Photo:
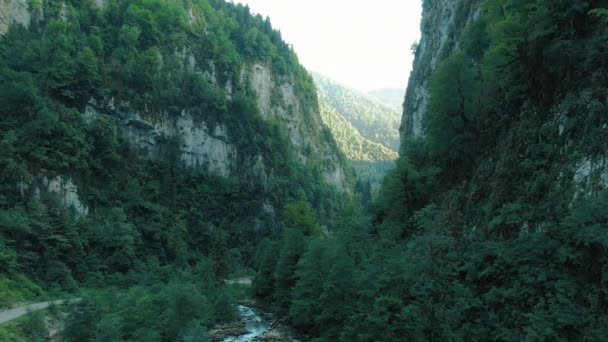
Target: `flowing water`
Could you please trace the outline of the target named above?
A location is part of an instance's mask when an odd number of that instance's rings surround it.
[[[246,324],[247,333],[243,335],[239,336],[230,336],[225,338],[223,342],[249,342],[258,337],[259,337],[268,331],[270,327],[268,323],[261,317],[257,314],[255,310],[247,306],[239,305],[238,308],[239,314]]]

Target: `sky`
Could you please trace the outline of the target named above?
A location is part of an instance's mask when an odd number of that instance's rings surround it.
[[[249,5],[251,12],[270,17],[273,27],[280,30],[284,39],[293,46],[302,64],[308,69],[325,75],[339,82],[364,92],[382,88],[406,88],[413,59],[410,48],[413,43],[419,40],[420,30],[421,0],[376,0],[372,1],[356,0],[234,0]]]

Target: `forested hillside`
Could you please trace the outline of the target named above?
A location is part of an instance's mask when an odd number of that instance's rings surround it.
[[[370,162],[385,161],[391,161],[397,158],[396,152],[381,144],[373,141],[363,136],[359,131],[344,115],[339,113],[336,109],[326,102],[324,98],[319,98],[320,111],[323,121],[329,128],[341,149],[347,158],[353,161],[366,161]]]
[[[9,0],[0,9],[1,21],[7,30],[0,42],[0,308],[49,296],[90,289],[66,320],[65,341],[208,341],[207,330],[213,324],[235,318],[234,297],[222,286],[225,278],[250,268],[256,247],[263,238],[279,236],[297,208],[315,213],[319,223],[330,225],[349,187],[343,171],[343,159],[330,132],[322,125],[313,81],[268,19],[251,15],[248,8],[219,0],[33,1]]]
[[[383,88],[367,92],[366,94],[370,97],[376,100],[382,104],[395,111],[398,113],[402,113],[403,109],[403,105],[405,92],[404,88]]]
[[[557,340],[604,341],[608,336],[608,167],[608,124],[607,77],[608,5],[607,1],[499,0],[424,0],[423,5],[422,37],[407,92],[403,119],[401,155],[394,170],[385,178],[380,197],[367,213],[362,214],[355,208],[347,206],[337,219],[331,236],[316,235],[312,224],[286,230],[281,240],[263,243],[257,258],[256,294],[275,305],[299,330],[322,341],[518,341]]]
[[[381,144],[393,151],[399,150],[399,131],[398,133],[399,121],[401,116],[399,111],[395,111],[371,99],[367,96],[318,74],[313,73],[313,77],[319,93],[320,98],[322,99],[340,114],[353,126],[354,126],[363,137],[375,143]],[[347,127],[331,128],[335,131],[345,131]],[[348,146],[348,140],[342,144]]]
[[[318,89],[321,117],[332,133],[339,147],[348,159],[354,175],[357,180],[355,190],[360,196],[365,207],[373,195],[377,194],[382,178],[386,175],[386,171],[394,166],[393,162],[398,156],[397,152],[398,138],[398,112],[381,103],[381,102],[349,88],[318,74],[312,74]]]
[[[320,77],[317,81],[321,98],[331,106],[325,119],[356,128],[363,137],[401,153],[383,181],[379,196],[372,202],[370,184],[349,179],[343,154],[329,129],[323,125],[315,84],[268,19],[251,15],[247,7],[220,0],[94,0],[38,1],[11,0],[0,2],[0,205],[0,307],[50,298],[79,297],[65,315],[54,313],[64,341],[212,341],[210,330],[237,318],[237,298],[247,296],[247,289],[227,285],[227,279],[254,274],[251,294],[281,322],[287,322],[307,341],[604,341],[608,339],[608,43],[608,0],[424,0],[421,38],[405,98],[399,145],[396,114]],[[42,341],[47,319],[41,313],[13,326],[0,325],[0,339]],[[336,134],[338,139],[358,139],[359,135]],[[386,162],[369,169],[385,171]]]

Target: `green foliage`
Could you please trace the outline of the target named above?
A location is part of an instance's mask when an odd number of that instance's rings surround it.
[[[598,9],[594,9],[588,12],[589,15],[599,16],[603,16],[608,15],[608,9],[602,8],[596,8]]]
[[[322,309],[323,302],[318,300],[323,290],[323,284],[320,280],[325,279],[328,273],[325,263],[329,262],[329,249],[331,246],[327,240],[315,240],[311,242],[306,253],[299,262],[296,274],[298,280],[293,289],[293,299],[289,308],[289,315],[292,321],[298,329],[308,330],[315,326],[315,322]]]
[[[330,162],[317,154],[336,155],[335,141],[326,129],[316,131],[318,106],[313,81],[300,64],[294,52],[267,20],[250,14],[247,6],[214,0],[188,1],[146,0],[108,1],[102,8],[90,1],[29,3],[37,13],[28,28],[14,25],[0,39],[0,264],[0,307],[37,300],[47,291],[73,292],[83,288],[105,289],[87,293],[66,319],[66,341],[210,341],[206,330],[214,324],[235,319],[235,296],[247,295],[247,291],[223,289],[224,280],[260,262],[270,283],[256,282],[256,292],[270,296],[276,277],[286,290],[292,285],[297,257],[275,246],[256,256],[256,248],[266,237],[280,238],[285,230],[316,237],[341,205],[342,195],[323,179]],[[311,133],[306,165],[298,159],[284,123],[259,113],[255,91],[241,75],[255,64],[271,67],[276,87],[283,82],[293,83],[297,105]],[[173,136],[154,136],[154,147],[140,143],[140,133],[159,123],[177,123],[181,116],[191,116],[196,126],[235,148],[229,157],[234,163],[227,178],[212,174],[204,164],[185,168],[182,162],[183,139],[178,128]],[[305,237],[292,242],[302,249]],[[284,260],[282,269],[275,267],[279,256]],[[285,207],[285,215],[273,211]]]
[[[597,320],[605,315],[606,284],[605,269],[608,247],[605,204],[608,198],[605,192],[599,198],[586,201],[571,209],[561,222],[544,228],[540,231],[523,233],[516,237],[498,240],[476,238],[463,242],[444,233],[437,215],[441,215],[434,204],[417,212],[415,216],[419,233],[404,241],[400,237],[378,238],[373,231],[360,231],[352,220],[345,220],[339,234],[332,238],[320,237],[310,240],[301,255],[302,235],[286,237],[277,266],[277,273],[294,264],[296,250],[299,256],[294,278],[279,278],[280,287],[293,281],[291,293],[275,288],[275,305],[288,305],[290,321],[301,331],[318,336],[323,340],[390,340],[407,336],[414,339],[459,340],[504,339],[508,340],[525,338],[546,339],[566,337],[572,339],[584,335],[601,341],[603,332]],[[505,215],[514,209],[504,209]],[[360,244],[371,239],[371,244]]]
[[[286,205],[284,210],[285,222],[287,229],[293,229],[307,236],[317,236],[321,234],[321,228],[318,224],[316,214],[307,201],[299,201],[298,202],[290,203]]]
[[[32,281],[21,274],[14,274],[7,272],[3,274],[10,274],[10,277],[2,277],[0,280],[0,292],[2,295],[0,298],[0,307],[6,308],[11,306],[12,303],[16,303],[39,299],[40,299],[43,294],[42,289]]]
[[[413,213],[423,208],[427,203],[430,197],[437,189],[438,183],[437,179],[441,174],[441,169],[434,167],[427,167],[423,169],[419,169],[415,166],[406,158],[402,157],[396,161],[396,167],[388,172],[381,189],[381,194],[376,205],[376,214],[375,223],[380,225],[386,222],[386,227],[392,226],[394,222],[400,226],[399,231],[394,231],[390,234],[409,234],[406,232],[413,228],[408,220]]]
[[[268,240],[264,240],[259,244],[255,259],[256,261],[255,266],[257,271],[257,275],[253,282],[254,292],[257,297],[267,300],[271,299],[274,288],[274,270],[279,257],[279,247],[277,242],[272,242]]]
[[[365,95],[334,82],[318,74],[313,74],[315,82],[321,101],[322,114],[344,152],[350,159],[359,160],[395,160],[395,154],[389,151],[397,151],[399,146],[399,129],[401,113],[383,105]],[[349,138],[357,138],[351,142]]]
[[[389,148],[364,136],[344,115],[339,113],[325,100],[321,98],[319,99],[320,109],[320,113],[324,123],[329,127],[341,150],[347,158],[353,161],[386,161],[396,159],[397,153],[393,151]]]
[[[605,120],[606,64],[600,57],[607,30],[602,1],[483,0],[483,13],[476,21],[466,17],[478,4],[472,1],[456,2],[454,46],[447,46],[429,82],[430,99],[425,118],[426,135],[406,142],[393,170],[389,170],[377,199],[370,208],[371,219],[355,211],[336,217],[333,235],[278,241],[281,258],[275,257],[278,266],[291,266],[299,256],[294,277],[286,277],[275,294],[275,304],[288,311],[293,326],[321,341],[381,341],[404,340],[463,341],[494,340],[605,340],[605,324],[608,310],[607,273],[608,234],[605,185],[601,181],[599,160],[606,152]],[[584,181],[578,180],[588,164],[597,169]],[[438,10],[432,1],[423,2],[425,11]],[[298,253],[286,253],[287,243]],[[573,190],[572,179],[576,178],[577,188]],[[291,292],[282,288],[291,283]]]
[[[471,160],[476,153],[478,138],[477,128],[474,122],[476,114],[476,110],[479,83],[476,79],[473,66],[464,54],[456,54],[444,61],[434,75],[431,84],[430,90],[432,95],[425,118],[429,147],[445,167],[451,169],[454,162],[459,162],[465,165]]]
[[[215,323],[229,321],[235,318],[234,303],[226,289],[216,287],[213,282],[206,282],[197,275],[197,270],[202,264],[173,276],[169,282],[155,280],[151,282],[145,280],[143,284],[123,289],[110,289],[90,292],[83,295],[83,299],[72,307],[66,320],[66,326],[62,336],[68,341],[97,340],[128,341],[204,341],[208,340],[207,329]],[[160,276],[164,271],[160,268],[153,267],[145,270],[145,274],[137,275],[141,277]]]
[[[274,281],[273,298],[280,308],[286,308],[290,302],[291,298],[290,294],[293,287],[296,283],[296,267],[301,257],[304,253],[306,244],[303,232],[293,229],[287,229],[282,240],[282,244],[276,264],[274,272]]]

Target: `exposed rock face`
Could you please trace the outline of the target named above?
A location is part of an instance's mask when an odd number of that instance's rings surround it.
[[[481,12],[477,0],[434,0],[424,2],[424,10],[421,25],[422,36],[417,49],[413,69],[410,77],[404,105],[404,113],[400,129],[402,147],[407,139],[424,135],[423,119],[429,100],[429,93],[428,89],[431,75],[442,59],[448,56],[453,51],[458,48],[459,41],[461,33],[467,23],[477,18]]]
[[[304,163],[307,159],[305,150],[310,147],[314,155],[322,157],[327,168],[323,171],[327,182],[341,189],[346,189],[345,173],[335,149],[331,146],[323,143],[319,144],[312,139],[319,134],[319,129],[325,126],[319,112],[305,113],[300,104],[300,96],[292,83],[288,81],[279,82],[273,77],[271,69],[266,65],[256,64],[251,67],[249,75],[250,82],[258,97],[258,107],[263,118],[267,119],[271,118],[282,122],[287,129],[291,142],[295,148],[299,158]]]
[[[155,124],[144,119],[137,113],[126,114],[99,107],[95,102],[91,101],[84,111],[85,118],[90,121],[100,114],[109,114],[117,117],[122,124],[123,130],[130,141],[141,149],[144,154],[153,155],[158,155],[162,152],[162,148],[170,137],[179,136],[179,144],[174,152],[179,153],[178,159],[186,166],[191,167],[204,167],[211,173],[219,176],[228,177],[236,164],[237,149],[229,141],[226,127],[220,124],[210,126],[204,122],[196,122],[189,113],[184,112],[176,119],[164,119]]]
[[[65,206],[72,208],[80,215],[85,216],[88,214],[88,208],[81,201],[78,194],[78,189],[71,179],[58,176],[51,179],[44,177],[42,184],[46,187],[46,191],[57,195]]]
[[[207,169],[211,172],[223,176],[228,176],[236,154],[235,148],[229,144],[226,129],[223,125],[217,125],[211,129],[203,123],[197,125],[190,115],[185,114],[177,120],[177,128],[181,134],[183,140],[182,155],[182,160],[187,166],[196,167],[207,165]]]
[[[0,0],[0,35],[5,34],[12,23],[16,23],[24,26],[28,26],[30,22],[31,16],[27,2],[27,0]]]
[[[73,209],[77,215],[82,216],[88,215],[89,209],[80,199],[78,192],[78,187],[73,183],[72,179],[61,176],[41,176],[35,178],[32,182],[19,184],[19,187],[23,196],[31,197],[39,199],[42,196],[53,196],[65,207]]]
[[[252,67],[252,71],[250,75],[251,86],[255,89],[258,97],[258,105],[261,113],[264,118],[267,118],[274,114],[271,110],[271,103],[272,79],[270,70],[264,66],[257,64]]]
[[[405,152],[403,148],[408,140],[424,136],[424,118],[430,98],[429,85],[433,73],[442,61],[458,50],[465,27],[479,18],[483,13],[480,0],[428,0],[423,2],[424,8],[421,25],[422,36],[416,51],[416,56],[406,95],[401,126],[401,155]],[[546,128],[554,129],[560,138],[552,137],[551,144],[562,151],[559,159],[547,161],[548,166],[560,169],[560,176],[556,178],[555,187],[565,178],[572,186],[575,200],[579,198],[591,197],[608,188],[608,156],[604,152],[593,154],[584,148],[580,155],[573,155],[571,150],[576,150],[575,145],[580,144],[578,136],[575,140],[568,136],[568,120],[575,123],[586,112],[605,111],[608,101],[603,93],[600,97],[592,89],[586,89],[577,94],[578,103],[574,104],[566,98],[561,102],[556,100],[553,106],[554,118],[548,118],[542,123]],[[515,129],[510,132],[505,130],[498,147],[479,160],[480,166],[476,168],[470,183],[471,189],[481,189],[491,183],[495,175],[490,172],[500,162],[500,158],[513,153],[510,149],[517,145],[513,140]],[[471,190],[471,197],[482,197],[491,194],[487,190],[483,193]],[[518,115],[522,117],[529,115],[524,108]],[[604,125],[601,129],[608,129],[608,125]],[[507,166],[517,168],[516,164]]]
[[[586,197],[594,195],[599,191],[604,189],[608,189],[608,157],[601,158],[586,158],[582,160],[575,166],[576,170],[574,174],[573,180],[576,190],[574,199],[581,197]]]
[[[227,127],[221,123],[209,123],[195,119],[185,110],[178,116],[162,115],[153,119],[131,110],[129,103],[114,103],[114,99],[105,99],[103,104],[92,100],[82,113],[86,121],[91,122],[101,113],[115,118],[130,141],[145,153],[157,155],[166,150],[168,140],[177,137],[179,144],[173,153],[179,153],[177,159],[189,167],[204,168],[213,174],[224,177],[233,176],[237,170],[245,168],[253,170],[261,185],[265,185],[272,170],[266,170],[264,159],[261,155],[248,157],[244,165],[239,165],[239,152],[237,147],[231,140]],[[344,170],[336,147],[319,138],[323,123],[318,112],[307,112],[302,109],[301,101],[305,94],[299,94],[294,81],[289,78],[274,77],[270,66],[259,64],[244,66],[240,74],[241,83],[249,82],[252,89],[256,92],[260,114],[265,120],[276,120],[285,128],[297,156],[302,163],[307,163],[307,155],[314,155],[322,159],[324,177],[327,182],[343,190],[347,189]],[[11,24],[29,25],[31,14],[26,0],[0,0],[0,35],[6,32]],[[185,50],[177,53],[185,59],[185,67],[205,76],[211,84],[223,90],[228,100],[232,98],[233,85],[230,79],[220,86],[213,61],[204,67],[199,65],[194,57]],[[57,182],[51,181],[49,191],[63,194],[63,201],[73,206],[82,214],[86,215],[86,208],[78,200],[75,185],[70,182],[64,184],[60,178]],[[96,5],[101,7],[106,6],[107,0],[95,0]],[[159,62],[163,63],[163,56],[159,54]]]
[[[99,113],[108,114],[120,120],[129,139],[144,151],[154,154],[160,153],[161,146],[169,137],[180,136],[180,160],[188,167],[203,167],[213,174],[226,177],[231,175],[238,167],[237,162],[238,150],[230,141],[226,127],[220,124],[210,124],[203,122],[196,122],[189,113],[185,112],[175,119],[167,117],[153,121],[145,119],[138,113],[128,110],[128,104],[117,105],[110,101],[109,105],[102,106],[91,100],[84,112],[84,116],[87,121],[93,120]],[[301,162],[307,163],[306,149],[312,149],[312,153],[323,158],[326,166],[323,172],[326,181],[343,190],[347,189],[345,173],[335,148],[325,143],[320,144],[312,138],[319,134],[317,130],[324,127],[319,113],[305,113],[301,110],[300,101],[293,84],[286,81],[277,86],[269,67],[257,64],[241,72],[241,78],[248,79],[256,93],[260,112],[264,119],[273,119],[281,122],[287,130],[291,142]],[[250,165],[260,178],[261,184],[265,184],[270,170],[265,170],[262,156],[253,157]],[[215,85],[216,76],[212,72],[205,75]],[[227,97],[231,93],[226,89]]]

